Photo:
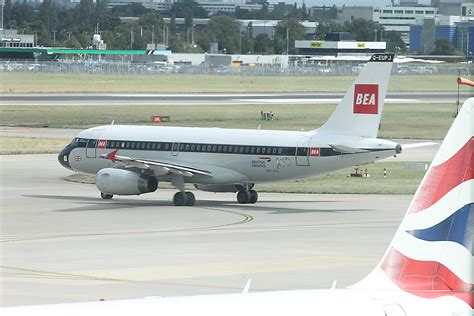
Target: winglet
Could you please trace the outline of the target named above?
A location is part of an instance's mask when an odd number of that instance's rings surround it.
[[[106,157],[112,161],[114,164],[116,161],[116,155],[118,151],[118,149],[115,150],[106,155]]]
[[[246,294],[249,293],[250,288],[252,279],[248,279],[248,280],[242,292],[242,294]]]

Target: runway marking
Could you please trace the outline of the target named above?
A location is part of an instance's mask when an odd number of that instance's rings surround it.
[[[250,222],[254,219],[251,215],[232,211],[212,209],[218,211],[238,214],[246,217],[241,221],[218,225],[203,227],[183,229],[165,230],[134,232],[124,232],[96,234],[83,234],[61,235],[45,236],[17,238],[13,237],[0,239],[0,243],[8,243],[30,241],[38,241],[48,239],[73,238],[82,237],[102,237],[128,235],[141,235],[167,233],[184,232],[217,231],[227,227],[239,225]],[[312,229],[332,227],[337,227],[342,228],[358,226],[359,227],[366,227],[374,225],[389,224],[395,224],[399,223],[399,220],[392,220],[390,221],[358,222],[344,222],[309,224],[279,225],[265,226],[239,227],[239,230],[256,231],[270,231],[298,229]]]
[[[248,223],[252,221],[253,217],[248,214],[235,211],[225,210],[216,208],[206,207],[201,207],[201,209],[205,209],[213,211],[223,212],[243,217],[243,219],[239,221],[228,223],[216,225],[200,227],[188,228],[184,228],[164,230],[158,230],[135,232],[126,232],[104,233],[75,234],[54,235],[48,236],[24,237],[20,237],[10,236],[0,237],[0,243],[12,243],[28,241],[36,241],[50,239],[59,239],[83,237],[106,237],[110,236],[133,235],[141,235],[165,233],[201,231],[225,228],[226,227],[240,225]]]
[[[66,273],[52,272],[37,270],[33,269],[19,268],[9,266],[5,266],[1,265],[0,269],[5,269],[19,271],[22,273],[14,272],[8,273],[0,272],[4,276],[9,276],[20,277],[31,278],[31,275],[36,278],[49,279],[58,279],[81,280],[101,281],[120,282],[130,282],[127,280],[108,278],[98,277]]]
[[[10,277],[32,279],[52,279],[56,280],[87,281],[116,282],[125,282],[129,283],[134,282],[143,282],[141,281],[125,279],[99,277],[86,275],[67,273],[53,272],[34,269],[13,267],[0,265],[0,269],[12,270],[17,272],[0,272],[1,277]],[[154,284],[168,285],[173,286],[181,286],[201,288],[207,288],[231,290],[236,290],[241,291],[243,287],[236,287],[216,285],[196,284],[181,282],[175,282],[157,281],[153,280]],[[253,291],[271,291],[270,289],[256,288],[252,288]]]

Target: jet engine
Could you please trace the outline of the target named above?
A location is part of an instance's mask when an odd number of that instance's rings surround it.
[[[158,187],[158,182],[156,178],[152,176],[135,173],[136,172],[120,169],[106,168],[99,171],[96,175],[96,186],[101,192],[109,194],[122,195],[137,195],[156,191]]]
[[[216,184],[194,184],[195,188],[202,191],[213,192],[237,192],[245,188],[244,187],[244,186],[237,184],[230,184],[226,185]]]

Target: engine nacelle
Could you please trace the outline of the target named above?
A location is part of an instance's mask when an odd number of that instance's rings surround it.
[[[242,185],[236,184],[221,185],[219,184],[194,184],[195,188],[202,191],[213,192],[237,192],[243,189],[244,188]]]
[[[99,190],[104,193],[118,195],[137,195],[156,191],[158,187],[158,182],[156,178],[152,176],[145,175],[134,173],[136,172],[120,169],[106,168],[99,171],[96,175],[96,185]]]

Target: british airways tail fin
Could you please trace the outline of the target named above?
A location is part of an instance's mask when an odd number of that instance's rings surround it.
[[[374,54],[356,79],[326,123],[315,131],[319,133],[339,134],[372,138],[377,137],[380,122],[394,57],[394,54]]]
[[[447,296],[458,298],[474,308],[473,236],[474,230],[474,97],[466,101],[444,140],[435,158],[420,185],[398,230],[389,248],[379,265],[364,280],[351,287],[362,289],[398,289],[419,296],[432,299]]]

